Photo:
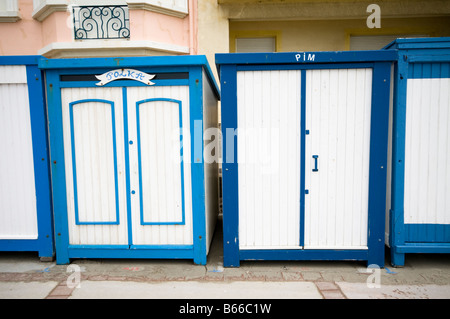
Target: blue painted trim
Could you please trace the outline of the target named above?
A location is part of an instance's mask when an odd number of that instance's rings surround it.
[[[405,238],[405,243],[409,242],[422,243],[446,243],[450,244],[450,224],[404,224]]]
[[[393,250],[397,254],[404,256],[405,253],[450,253],[450,243],[419,243],[406,243],[402,245],[395,246]],[[397,265],[402,266],[404,265],[404,257],[403,259],[403,263]]]
[[[130,246],[130,249],[143,250],[150,250],[148,249],[157,250],[173,249],[178,250],[191,250],[193,249],[193,245],[172,245],[166,244],[168,245],[134,245]]]
[[[405,55],[410,63],[420,63],[441,62],[450,62],[450,51],[446,54],[428,54],[424,52],[420,54],[412,53],[409,55]]]
[[[404,224],[404,187],[405,169],[404,165],[405,153],[406,111],[407,79],[409,63],[405,59],[400,58],[395,66],[394,73],[394,79],[395,83],[394,88],[393,115],[392,144],[392,169],[391,192],[391,206],[389,220],[389,245],[391,248],[391,264],[398,266],[403,266],[405,262],[404,254],[396,254],[395,247],[404,245],[405,241]]]
[[[376,62],[373,70],[371,115],[370,138],[369,184],[368,213],[368,246],[369,250],[368,259],[368,264],[376,264],[383,268],[384,266],[385,205],[386,201],[386,180],[388,137],[389,110],[391,66],[390,62]]]
[[[323,51],[317,52],[297,52],[275,53],[235,53],[215,54],[215,60],[217,65],[220,66],[227,64],[303,64],[308,64],[308,65],[320,63],[370,62],[383,61],[395,61],[397,58],[397,52],[394,50],[374,50],[372,51],[350,51],[328,52]],[[311,60],[313,55],[315,60]]]
[[[68,246],[69,244],[67,206],[64,150],[63,129],[61,98],[61,91],[59,85],[59,75],[57,71],[50,70],[46,72],[48,115],[48,121],[50,141],[51,166],[52,178],[52,187],[55,229],[56,260],[58,264],[64,264],[69,263]]]
[[[0,65],[21,65],[32,66],[37,67],[39,61],[42,57],[38,55],[22,55],[20,56],[0,56]]]
[[[159,259],[190,259],[194,258],[193,250],[187,247],[173,246],[175,247],[165,246],[151,248],[151,246],[146,247],[143,249],[131,249],[127,246],[119,247],[121,246],[114,246],[108,247],[102,246],[89,248],[88,246],[83,246],[79,248],[75,246],[71,246],[68,250],[70,258],[132,258]]]
[[[301,70],[301,102],[300,109],[301,107],[300,129],[301,133],[300,137],[301,141],[300,154],[300,223],[299,227],[300,233],[300,238],[299,242],[302,247],[304,246],[304,241],[305,233],[304,229],[305,221],[305,196],[310,192],[307,190],[305,190],[305,177],[306,149],[305,143],[306,135],[309,135],[309,130],[306,130],[306,70]]]
[[[39,68],[44,69],[69,69],[80,68],[87,69],[98,68],[100,67],[105,69],[112,68],[119,68],[121,67],[126,68],[149,67],[171,67],[171,68],[183,66],[205,66],[208,62],[204,55],[185,55],[183,56],[162,56],[140,57],[116,57],[94,58],[81,58],[59,59],[53,59],[41,58],[39,61]]]
[[[51,192],[51,178],[49,164],[49,154],[47,124],[43,77],[42,73],[37,67],[37,65],[27,65],[26,68],[31,127],[33,150],[33,157],[35,181],[36,200],[38,235],[37,239],[39,255],[41,257],[53,257],[54,253],[52,201]]]
[[[221,105],[223,150],[222,151],[223,156],[222,171],[223,209],[223,240],[224,262],[224,267],[239,267],[240,263],[239,252],[239,205],[238,172],[237,139],[234,133],[237,127],[237,77],[235,65],[225,65],[220,68],[220,72],[222,95],[222,101]]]
[[[127,215],[127,227],[128,241],[129,245],[133,245],[132,219],[131,195],[130,168],[129,150],[130,144],[129,145],[128,126],[128,107],[127,88],[123,86],[122,91],[122,98],[123,116],[124,138],[124,146],[125,166],[126,188]]]
[[[207,260],[206,250],[206,233],[205,180],[203,154],[204,154],[203,129],[203,76],[201,68],[192,66],[189,76],[189,93],[191,144],[191,174],[192,196],[193,230],[194,256],[194,263],[205,265]]]
[[[408,71],[408,79],[434,78],[450,78],[450,62],[430,62],[426,63],[410,63]]]
[[[38,239],[0,239],[0,251],[29,251],[38,252],[39,257],[53,257],[54,252],[53,247],[52,238],[50,237],[46,239],[51,241],[50,247],[41,239],[39,234]],[[52,252],[49,255],[48,251]]]
[[[140,225],[185,225],[185,198],[184,175],[183,145],[183,137],[182,130],[183,132],[182,117],[182,102],[179,100],[167,98],[153,98],[149,99],[146,99],[136,102],[136,118],[137,132],[138,154],[139,180],[139,185],[140,193],[139,191],[140,203]],[[140,124],[139,109],[140,105],[149,102],[155,102],[157,101],[163,101],[170,102],[178,104],[179,116],[180,138],[180,156],[181,190],[182,208],[182,212],[181,221],[159,222],[144,222],[142,179],[142,172],[141,149]]]
[[[97,58],[69,59],[52,59],[40,58],[38,62],[39,68],[44,69],[88,69],[99,68],[100,65],[102,69],[124,67],[131,68],[149,68],[153,67],[157,68],[168,67],[166,68],[194,67],[194,66],[203,68],[205,70],[207,77],[211,84],[212,89],[218,99],[220,96],[220,91],[205,55],[186,55],[182,56],[163,56],[141,57],[119,57]]]
[[[400,38],[393,41],[384,47],[383,49],[401,49],[424,48],[450,48],[450,37],[429,37],[427,38]]]
[[[339,250],[329,249],[325,250],[313,249],[284,249],[282,250],[240,250],[240,259],[243,260],[368,260],[368,250]],[[384,263],[380,266],[384,268]]]
[[[121,249],[128,249],[131,247],[128,245],[122,245],[118,244],[114,245],[76,245],[70,244],[68,247],[69,249],[74,250],[78,250],[82,249],[91,250],[100,249],[104,250]]]
[[[154,249],[152,250],[160,249],[181,249],[186,250],[193,249],[193,245],[69,245],[69,249],[100,249],[104,250],[109,249],[135,249],[139,250],[146,249]]]
[[[116,225],[120,224],[118,185],[117,160],[116,136],[115,123],[115,113],[114,102],[106,100],[100,99],[82,99],[84,100],[79,100],[69,103],[70,123],[71,142],[72,158],[73,181],[74,195],[75,225]],[[91,103],[89,102],[102,103],[110,104],[111,110],[112,129],[113,147],[114,173],[115,191],[116,219],[115,221],[106,221],[102,222],[92,221],[80,221],[79,217],[78,206],[77,176],[76,169],[76,160],[75,137],[74,129],[73,110],[74,106],[80,104],[87,103]]]

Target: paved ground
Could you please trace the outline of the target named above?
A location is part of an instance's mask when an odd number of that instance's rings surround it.
[[[97,259],[81,260],[73,260],[70,266],[58,265],[54,262],[40,262],[36,253],[0,252],[0,299],[23,299],[27,298],[42,299],[64,299],[68,298],[81,299],[101,298],[110,299],[120,298],[173,299],[248,299],[329,299],[399,299],[410,298],[450,299],[450,254],[411,254],[406,256],[406,264],[404,268],[392,268],[386,259],[386,268],[374,271],[367,269],[364,262],[297,261],[293,262],[277,261],[252,261],[242,262],[240,268],[223,268],[221,232],[220,226],[216,233],[206,267],[195,265],[189,260],[103,260]]]

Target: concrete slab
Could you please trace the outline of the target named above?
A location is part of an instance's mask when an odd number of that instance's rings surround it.
[[[378,287],[369,288],[366,283],[360,283],[336,282],[345,296],[350,299],[450,299],[450,285],[380,285],[379,289]]]
[[[48,281],[46,282],[0,282],[0,299],[44,299],[58,284],[58,282],[52,281]]]
[[[310,282],[260,282],[256,281],[246,282],[242,281],[228,282],[198,282],[194,281],[180,282],[176,282],[172,281],[168,282],[152,283],[108,281],[82,281],[79,288],[74,289],[70,299],[179,299],[323,299],[314,283]]]
[[[0,264],[0,273],[21,273],[33,271],[34,272],[45,272],[54,267],[56,263],[54,262],[41,262],[39,258],[26,253],[22,254],[14,253],[3,253]]]

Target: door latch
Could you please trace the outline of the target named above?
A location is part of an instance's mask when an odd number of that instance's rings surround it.
[[[312,170],[313,172],[317,172],[318,170],[318,157],[320,156],[316,155],[312,155],[312,157],[314,160],[314,168]]]

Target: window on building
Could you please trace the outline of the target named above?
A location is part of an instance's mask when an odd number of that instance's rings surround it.
[[[276,37],[259,37],[257,38],[236,38],[236,53],[250,52],[248,53],[255,52],[276,52]]]
[[[350,50],[377,50],[381,49],[385,46],[393,41],[398,38],[422,37],[429,37],[426,35],[374,35],[372,36],[350,36]]]

